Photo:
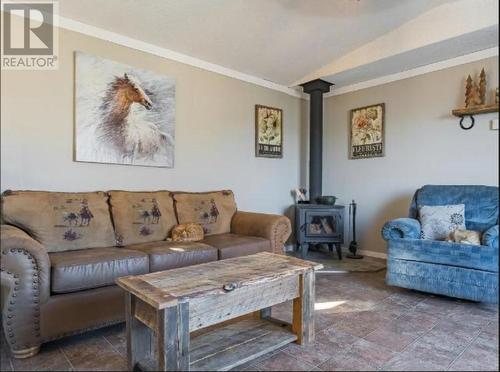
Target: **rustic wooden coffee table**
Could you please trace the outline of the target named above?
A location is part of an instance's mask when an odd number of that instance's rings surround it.
[[[129,368],[143,370],[228,370],[291,342],[306,344],[314,340],[314,271],[323,265],[269,252],[252,255],[144,275],[123,277],[115,282],[126,291],[127,345]],[[271,318],[269,307],[293,299],[293,321],[291,325],[278,322]],[[259,316],[243,316],[252,313]],[[219,327],[213,326],[223,322]]]

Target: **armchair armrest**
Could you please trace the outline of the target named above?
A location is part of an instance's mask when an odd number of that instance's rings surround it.
[[[482,243],[483,245],[498,249],[499,243],[499,225],[494,225],[484,232],[482,236]]]
[[[272,251],[275,253],[284,254],[284,245],[291,233],[291,225],[290,221],[287,217],[279,215],[256,213],[237,211],[232,219],[231,226],[231,232],[237,234],[260,237],[271,240]]]
[[[421,229],[420,223],[418,220],[410,218],[399,218],[388,222],[383,226],[382,231],[382,235],[385,240],[398,239],[417,239],[420,237]]]
[[[40,345],[40,305],[47,301],[50,295],[50,262],[49,257],[44,247],[22,230],[16,227],[7,225],[1,225],[1,245],[1,260],[0,270],[2,302],[2,322],[6,338],[13,353],[21,353],[27,349]]]

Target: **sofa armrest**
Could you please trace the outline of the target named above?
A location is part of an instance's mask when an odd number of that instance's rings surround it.
[[[279,215],[256,213],[237,211],[232,219],[231,226],[231,232],[237,234],[260,237],[271,240],[272,251],[275,253],[284,254],[284,245],[291,233],[291,224],[289,218]]]
[[[499,243],[499,225],[494,225],[484,232],[482,236],[482,243],[483,245],[498,249]]]
[[[7,341],[13,352],[24,350],[40,344],[40,305],[46,302],[50,295],[50,260],[45,248],[21,229],[7,225],[1,225],[1,260],[0,271],[2,302],[2,321]]]
[[[420,223],[418,220],[410,218],[399,218],[388,222],[383,226],[382,231],[382,235],[385,240],[398,239],[417,239],[420,237],[421,229]]]

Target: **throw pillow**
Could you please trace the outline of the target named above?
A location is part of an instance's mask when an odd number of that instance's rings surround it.
[[[421,235],[422,239],[435,240],[446,240],[451,232],[458,229],[465,230],[465,204],[459,204],[457,205],[431,206],[419,206],[419,216],[421,224]]]
[[[175,226],[172,230],[172,240],[176,242],[184,242],[199,241],[203,240],[204,236],[203,228],[201,225],[193,223],[188,223],[186,224],[182,224]]]
[[[114,191],[109,191],[111,210],[115,227],[117,245],[122,246],[134,244],[165,240],[169,235],[172,228],[177,224],[171,195],[169,191],[146,192]]]
[[[3,208],[3,220],[8,224],[16,226],[25,231],[43,245],[48,252],[55,252],[111,246],[115,245],[114,231],[109,210],[107,193],[101,192],[77,193],[32,191],[6,191],[2,196]]]
[[[233,192],[229,190],[201,193],[174,193],[175,206],[179,224],[188,223],[199,223],[203,228],[205,235],[229,233],[231,229],[231,220],[236,211],[236,205]]]

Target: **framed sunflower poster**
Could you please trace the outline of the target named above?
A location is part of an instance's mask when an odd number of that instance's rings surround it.
[[[259,105],[255,105],[255,135],[256,157],[279,158],[283,158],[283,113],[281,109]]]
[[[383,103],[351,110],[350,121],[350,135],[349,158],[354,159],[381,157],[385,156],[385,104]]]

